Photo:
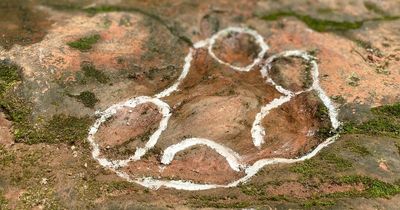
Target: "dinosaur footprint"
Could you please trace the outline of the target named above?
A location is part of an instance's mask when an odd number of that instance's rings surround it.
[[[226,28],[210,38],[196,43],[186,56],[184,67],[180,76],[174,84],[154,96],[140,96],[115,105],[100,113],[100,117],[91,128],[88,139],[93,148],[92,155],[102,165],[116,172],[119,176],[147,187],[157,188],[162,186],[188,190],[196,190],[234,186],[249,179],[263,166],[276,163],[291,163],[310,158],[325,146],[333,142],[336,136],[326,139],[329,132],[335,130],[339,124],[336,118],[336,112],[329,99],[319,85],[318,78],[318,67],[313,57],[302,51],[288,51],[271,56],[264,60],[268,47],[261,36],[255,31],[244,28]],[[304,68],[300,71],[298,63]],[[126,125],[123,129],[114,129]]]

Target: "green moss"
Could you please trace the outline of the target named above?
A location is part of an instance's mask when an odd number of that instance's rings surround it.
[[[103,83],[103,84],[108,82],[110,80],[108,76],[101,71],[97,70],[93,64],[89,62],[85,62],[81,64],[81,69],[84,73],[85,77],[89,78],[93,78],[97,80],[98,82]]]
[[[276,12],[266,15],[262,16],[261,18],[267,21],[271,21],[276,20],[282,17],[290,16],[295,17],[303,22],[310,28],[314,30],[319,32],[334,31],[345,31],[349,30],[358,29],[363,26],[364,22],[371,21],[386,21],[395,20],[400,18],[399,16],[392,16],[388,15],[381,10],[377,7],[367,3],[367,7],[371,10],[382,13],[381,17],[369,19],[358,21],[341,21],[325,20],[312,17],[308,15],[299,14],[295,12],[291,11],[280,11]]]
[[[352,167],[352,163],[350,161],[343,158],[333,153],[324,153],[324,155],[321,155],[321,159],[325,162],[327,163],[335,166],[335,168],[340,170],[345,169]]]
[[[265,198],[266,200],[275,201],[281,201],[292,202],[293,200],[293,199],[285,195],[272,195],[274,196],[269,196]]]
[[[32,209],[39,206],[46,210],[61,209],[63,209],[59,201],[56,197],[56,193],[52,190],[48,188],[42,187],[44,188],[38,187],[34,188],[30,188],[20,196],[21,205],[16,208],[19,209]]]
[[[337,96],[332,96],[331,98],[334,102],[342,105],[346,103],[346,100],[343,96],[339,95],[335,95]]]
[[[320,103],[319,102],[315,116],[316,115],[320,120],[324,120],[329,119],[329,113],[328,109],[324,104]]]
[[[26,153],[24,155],[21,159],[21,166],[26,167],[32,166],[36,164],[43,156],[43,154],[39,152],[33,151],[32,152]]]
[[[56,115],[49,121],[43,130],[45,134],[45,139],[47,143],[64,143],[73,144],[86,138],[88,130],[92,120],[88,118],[79,118],[70,116],[62,115]]]
[[[2,95],[11,87],[17,82],[21,80],[19,74],[19,69],[17,66],[5,61],[0,61],[0,96]]]
[[[374,114],[379,115],[393,116],[399,118],[400,116],[400,103],[395,103],[397,104],[387,105],[382,106],[375,108],[373,108],[372,111]]]
[[[20,80],[20,78],[18,74],[18,67],[9,63],[4,62],[0,62],[0,80],[6,83],[10,83],[9,84]]]
[[[8,202],[4,196],[3,190],[2,192],[0,189],[0,209],[5,209],[3,210],[9,209],[8,206]]]
[[[311,176],[315,174],[319,169],[315,168],[317,167],[317,163],[315,161],[309,160],[305,160],[305,161],[299,164],[297,164],[290,168],[291,171],[297,173],[302,174],[305,176]]]
[[[99,199],[104,192],[106,184],[98,181],[92,177],[91,177],[86,180],[81,181],[74,186],[75,190],[77,194],[78,200],[84,203],[86,205],[82,208],[84,209],[94,209],[95,203],[97,199]]]
[[[106,5],[102,5],[102,6],[86,8],[84,9],[83,10],[91,14],[106,13],[110,12],[121,11],[122,9],[122,8],[115,6]]]
[[[339,182],[342,184],[350,184],[352,185],[361,183],[366,189],[358,194],[365,197],[370,197],[374,198],[379,197],[389,198],[389,197],[400,193],[400,186],[396,184],[392,184],[385,182],[373,178],[362,176],[358,176],[355,175],[351,176],[345,176],[340,178]]]
[[[305,178],[314,177],[318,177],[323,178],[330,177],[333,172],[339,172],[343,171],[352,167],[352,163],[348,160],[341,157],[333,153],[321,152],[320,155],[315,158],[306,160],[304,162],[298,163],[291,167],[289,170],[296,173],[302,174]]]
[[[3,111],[7,114],[9,120],[13,121],[14,123],[14,131],[15,133],[19,133],[20,130],[26,130],[26,128],[31,127],[32,127],[30,118],[31,114],[31,111],[30,104],[21,99],[13,92],[8,92],[2,96],[0,102],[0,106]],[[18,135],[16,137],[18,141]]]
[[[349,149],[352,152],[360,155],[364,157],[365,156],[371,155],[372,153],[364,146],[356,144],[354,141],[349,141],[345,144],[345,148]]]
[[[359,85],[359,83],[360,79],[358,75],[354,73],[353,73],[348,77],[347,81],[348,79],[348,84],[351,86],[355,87]]]
[[[305,67],[304,72],[302,72],[303,82],[303,88],[308,88],[312,86],[313,81],[311,73],[311,68],[312,68],[309,62],[304,63],[303,64]]]
[[[99,101],[96,97],[95,94],[89,91],[85,91],[83,92],[82,92],[78,95],[70,95],[68,96],[76,98],[79,101],[84,104],[84,106],[91,108],[94,108],[95,104]]]
[[[353,37],[353,40],[358,46],[363,48],[366,49],[371,49],[373,48],[371,43],[370,42],[359,39],[354,39]]]
[[[262,19],[269,21],[273,20],[277,20],[279,18],[287,16],[292,16],[297,18],[303,22],[309,27],[316,31],[322,32],[327,31],[342,31],[360,28],[363,24],[363,22],[359,21],[352,22],[344,21],[339,21],[325,20],[314,18],[310,16],[306,15],[302,15],[291,11],[280,11],[273,13],[263,16]]]
[[[14,122],[14,125],[13,125],[15,137],[17,142],[23,137],[30,135],[33,126],[30,119],[31,114],[31,110],[29,104],[19,98],[17,94],[10,88],[15,86],[15,82],[21,80],[18,76],[18,67],[14,66],[7,63],[1,63],[0,75],[0,86],[7,88],[0,88],[3,91],[0,91],[0,109],[6,114],[8,119]]]
[[[7,166],[8,166],[15,161],[16,157],[15,158],[15,154],[9,151],[5,148],[3,147],[5,146],[0,145],[0,166],[4,167]]]
[[[63,115],[56,115],[43,126],[38,128],[32,126],[26,125],[21,125],[17,124],[17,129],[15,129],[15,134],[16,142],[20,142],[29,144],[44,143],[61,143],[74,144],[85,139],[91,120],[90,118],[80,118]]]
[[[68,42],[67,45],[71,47],[79,50],[82,52],[86,52],[93,48],[91,47],[100,40],[100,35],[96,34],[95,35],[91,35],[86,37],[81,38],[78,40],[72,42]]]
[[[190,201],[190,205],[193,207],[198,208],[207,208],[205,207],[212,208],[231,208],[229,209],[236,208],[243,208],[251,206],[249,205],[254,205],[254,202],[242,201],[237,201],[237,197],[233,196],[218,197],[216,196],[207,195],[205,196],[193,196]]]
[[[13,121],[14,133],[15,141],[23,143],[32,144],[45,142],[46,143],[74,143],[77,141],[83,140],[86,136],[88,128],[92,121],[90,118],[86,117],[80,118],[63,115],[57,115],[48,121],[47,122],[35,123],[31,117],[32,113],[29,103],[28,103],[14,95],[12,92],[4,96],[2,101],[0,99],[0,106],[5,112],[10,120]]]
[[[341,192],[337,192],[325,194],[315,194],[310,198],[304,202],[303,202],[302,206],[308,208],[319,206],[330,206],[335,204],[335,200],[342,198],[352,198],[356,197],[375,198],[389,198],[395,195],[400,194],[400,187],[399,182],[389,183],[373,178],[364,176],[354,175],[347,176],[337,177],[332,177],[326,182],[320,183],[317,187],[322,185],[323,183],[327,183],[336,185],[347,186],[362,186],[363,190],[357,190],[355,189],[347,191]]]
[[[400,137],[400,102],[392,105],[387,105],[371,109],[372,114],[367,121],[360,123],[349,122],[344,124],[342,127],[342,133],[348,133],[355,134],[353,133],[376,135],[381,135],[393,137]]]
[[[142,23],[145,27],[149,29],[149,33],[150,35],[145,44],[146,51],[142,54],[141,59],[147,61],[151,61],[155,59],[160,59],[160,56],[168,60],[173,60],[177,56],[173,50],[170,46],[171,44],[174,45],[178,44],[177,39],[170,40],[173,42],[166,42],[165,39],[168,39],[169,35],[165,34],[165,30],[161,27],[158,21],[154,21],[154,19],[150,18],[144,18]],[[145,72],[148,78],[153,79],[156,74],[160,72],[158,68],[151,68]],[[166,65],[167,63],[162,64]]]
[[[240,187],[238,188],[242,191],[241,192],[249,196],[264,196],[266,194],[265,187],[263,184],[256,184],[258,185],[250,184],[242,184],[238,186]]]
[[[112,181],[114,182],[107,183],[106,188],[105,190],[109,193],[116,192],[114,191],[130,190],[137,191],[136,186],[136,185],[129,182],[123,181]]]
[[[322,127],[318,129],[316,133],[316,136],[322,139],[326,139],[330,137],[335,133],[333,132],[331,127]]]

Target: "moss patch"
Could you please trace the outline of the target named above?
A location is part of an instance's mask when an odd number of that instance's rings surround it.
[[[39,121],[35,123],[32,118],[32,112],[30,104],[18,97],[13,91],[2,96],[2,100],[0,100],[0,106],[7,115],[9,119],[13,122],[15,141],[18,142],[30,144],[43,143],[67,143],[72,144],[83,140],[86,136],[89,127],[92,122],[92,119],[88,117],[79,118],[71,116],[61,115],[56,115],[48,121]]]
[[[198,208],[203,208],[207,207],[212,208],[243,208],[248,207],[252,205],[252,202],[246,201],[238,201],[237,197],[228,195],[226,196],[220,196],[205,195],[201,196],[192,196],[189,204],[193,207]]]
[[[365,197],[371,198],[375,198],[380,197],[389,198],[389,197],[400,193],[400,186],[397,184],[392,184],[368,177],[355,175],[353,176],[345,176],[340,178],[339,182],[343,184],[363,184],[363,185],[366,189],[363,191],[358,193],[358,195]]]
[[[246,195],[251,196],[264,196],[266,195],[265,186],[267,185],[263,184],[256,184],[258,185],[252,184],[241,184],[237,187],[239,187],[240,191]]]
[[[76,142],[82,140],[86,137],[91,120],[88,118],[79,118],[70,116],[62,115],[55,115],[47,124],[43,132],[47,133],[45,138],[47,143],[61,143],[59,142],[73,144]]]
[[[343,125],[342,133],[348,133],[355,134],[353,133],[364,134],[377,135],[395,137],[400,137],[400,102],[392,105],[387,105],[371,109],[372,114],[367,121],[360,123],[349,122]]]
[[[303,83],[303,88],[308,88],[312,86],[313,81],[312,77],[311,72],[312,67],[309,62],[303,62],[303,66],[305,66],[305,68],[303,72],[302,71]]]
[[[309,27],[316,31],[322,32],[327,31],[342,31],[354,29],[357,29],[361,27],[363,23],[359,21],[353,22],[341,21],[343,22],[329,20],[325,20],[314,18],[310,16],[306,15],[302,15],[291,11],[280,11],[274,13],[263,16],[262,19],[267,20],[267,21],[276,20],[282,17],[289,16],[295,17],[302,21],[303,22]]]
[[[0,95],[4,94],[5,92],[17,82],[21,80],[19,74],[19,70],[18,66],[12,64],[6,61],[0,61]]]
[[[27,125],[23,125],[17,124],[14,134],[15,134],[16,142],[20,142],[29,144],[44,143],[61,143],[74,144],[85,139],[89,126],[92,121],[90,118],[80,118],[63,115],[57,115],[40,127],[36,128],[32,126]]]
[[[352,40],[360,47],[366,49],[373,49],[372,45],[369,41],[365,41],[360,39],[353,38]]]
[[[352,163],[348,160],[341,157],[333,153],[323,152],[317,157],[310,159],[300,163],[296,164],[289,169],[291,171],[303,175],[303,177],[308,178],[317,176],[322,179],[332,176],[332,172],[339,172],[343,171],[352,167]]]
[[[383,106],[372,109],[372,112],[377,115],[381,115],[392,116],[398,118],[400,118],[400,103],[395,103],[397,104],[387,105]]]
[[[312,17],[308,15],[299,14],[295,12],[291,11],[280,11],[265,15],[261,17],[261,18],[267,21],[271,21],[276,20],[282,17],[286,17],[288,16],[295,17],[303,22],[310,28],[314,30],[319,32],[334,31],[345,31],[349,30],[358,29],[363,26],[364,22],[371,21],[394,20],[399,19],[399,16],[395,16],[385,15],[381,17],[377,18],[367,19],[360,21],[353,21],[355,22],[347,21],[337,21],[320,19]]]
[[[0,167],[1,165],[3,167],[8,166],[15,161],[16,158],[14,153],[12,153],[4,148],[4,146],[0,145]]]
[[[79,50],[82,52],[86,52],[93,48],[91,47],[100,40],[100,35],[96,34],[95,35],[91,35],[86,37],[81,38],[75,41],[69,42],[66,44],[72,48]]]
[[[8,202],[4,196],[3,193],[4,195],[3,191],[0,190],[0,209],[4,209],[4,210],[8,209]]]
[[[89,78],[93,78],[99,82],[102,83],[107,83],[110,79],[106,74],[101,71],[97,70],[93,64],[89,62],[83,62],[81,65],[81,69],[84,73],[85,77]]]
[[[345,144],[345,148],[349,149],[352,152],[364,157],[365,156],[371,155],[372,153],[364,146],[357,144],[353,141],[349,141]]]
[[[30,188],[30,189],[22,194],[20,198],[21,202],[22,202],[18,209],[32,209],[39,206],[43,207],[43,209],[62,209],[62,205],[61,207],[59,200],[56,197],[56,193],[52,190],[48,188]]]
[[[360,80],[361,80],[357,74],[353,73],[348,77],[347,81],[348,85],[355,87],[360,85],[359,84]]]
[[[0,92],[0,110],[4,112],[9,120],[13,122],[14,134],[16,141],[19,141],[22,136],[29,136],[33,127],[30,117],[31,117],[31,112],[30,105],[24,101],[20,99],[14,91],[11,91],[11,87],[14,87],[14,82],[10,83],[6,83],[8,88],[3,89],[3,92]],[[7,68],[7,70],[11,70],[16,72],[16,68]],[[8,81],[12,81],[14,80],[4,76],[4,74],[2,78],[8,78]],[[15,75],[15,73],[11,73],[11,75]]]
[[[89,108],[94,108],[95,104],[99,101],[93,92],[87,91],[83,91],[85,92],[82,92],[78,95],[70,95],[68,96],[76,98],[79,101],[84,104],[84,106],[88,107]]]

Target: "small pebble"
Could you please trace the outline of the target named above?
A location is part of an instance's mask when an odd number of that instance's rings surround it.
[[[42,178],[41,182],[39,182],[43,185],[46,185],[48,183],[48,179],[46,178]]]

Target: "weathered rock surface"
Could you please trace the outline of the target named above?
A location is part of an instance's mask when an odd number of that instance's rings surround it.
[[[341,138],[312,159],[301,163],[273,165],[265,168],[248,183],[235,188],[188,192],[167,189],[149,190],[121,179],[112,172],[101,167],[91,156],[91,149],[76,127],[71,132],[68,125],[78,119],[86,119],[88,126],[97,118],[99,113],[114,104],[139,96],[152,96],[172,85],[181,74],[185,57],[193,43],[210,37],[218,31],[229,26],[245,26],[258,31],[270,47],[264,58],[286,50],[301,49],[314,55],[318,59],[320,84],[340,111],[340,119],[346,123],[350,121],[368,121],[371,116],[370,108],[400,102],[400,3],[396,1],[353,0],[346,2],[330,0],[290,1],[189,1],[65,0],[59,1],[37,0],[28,2],[7,0],[0,3],[0,62],[11,62],[21,68],[19,82],[5,83],[0,76],[0,85],[6,84],[6,93],[0,93],[0,209],[24,209],[39,208],[50,209],[93,208],[100,209],[225,207],[230,208],[258,207],[279,209],[328,206],[333,209],[349,208],[366,209],[376,207],[396,210],[400,191],[400,146],[398,127],[394,126],[381,133],[373,133],[390,123],[400,123],[395,113],[382,115],[359,134],[348,134],[345,127]],[[227,184],[244,176],[244,171],[233,171],[223,156],[204,146],[196,146],[178,153],[170,165],[160,169],[160,159],[165,148],[191,137],[207,138],[232,149],[244,157],[243,163],[251,164],[260,159],[276,157],[295,158],[305,154],[324,140],[330,128],[328,119],[319,99],[312,92],[299,94],[290,102],[272,111],[262,122],[267,131],[262,149],[256,148],[251,140],[251,127],[255,116],[262,106],[281,96],[273,86],[266,84],[260,73],[258,64],[249,72],[238,72],[215,61],[203,47],[195,50],[189,73],[177,91],[164,98],[171,108],[172,117],[156,146],[143,157],[143,162],[133,162],[121,170],[135,178],[147,176],[167,180],[188,180],[198,183]],[[117,159],[127,158],[135,152],[136,147],[144,147],[149,136],[155,130],[162,117],[155,105],[148,102],[131,109],[125,107],[102,125],[96,137],[101,147],[102,157]],[[216,41],[213,50],[220,60],[242,67],[250,64],[260,51],[252,37],[237,32]],[[291,90],[300,91],[310,87],[307,65],[300,59],[276,60],[270,76],[280,85]],[[36,141],[47,132],[58,139],[50,142]],[[62,141],[64,135],[77,135],[78,141]],[[15,99],[22,100],[27,111],[19,106],[11,107]],[[52,119],[64,119],[62,123],[52,126]],[[20,135],[22,129],[29,128],[22,139]],[[29,129],[41,131],[40,135]],[[82,126],[83,133],[89,128]],[[24,141],[31,137],[34,141]]]

